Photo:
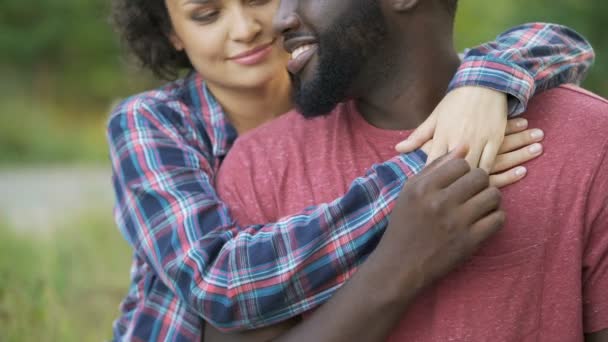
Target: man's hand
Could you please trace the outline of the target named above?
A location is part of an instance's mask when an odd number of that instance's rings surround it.
[[[337,292],[331,300],[320,308],[309,318],[298,324],[293,321],[251,333],[222,334],[210,326],[206,328],[205,341],[320,341],[376,341],[385,340],[421,289],[431,284],[473,253],[482,242],[498,230],[504,221],[504,214],[499,210],[500,194],[496,188],[490,187],[488,174],[480,169],[471,169],[464,159],[467,149],[459,146],[455,151],[434,162],[405,185],[391,216],[389,226],[376,249],[347,283]],[[361,298],[366,298],[362,306]]]
[[[504,223],[505,215],[500,209],[501,195],[497,188],[489,186],[489,177],[483,169],[472,169],[464,159],[467,149],[461,146],[447,155],[435,161],[418,175],[409,180],[404,187],[392,214],[389,226],[377,249],[377,255],[369,258],[381,258],[378,264],[386,263],[387,267],[395,268],[386,274],[402,275],[404,283],[411,285],[412,274],[416,274],[419,288],[427,286],[472,255],[482,242],[499,230]]]

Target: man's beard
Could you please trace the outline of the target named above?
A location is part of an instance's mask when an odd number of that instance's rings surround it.
[[[294,103],[301,114],[308,118],[329,114],[340,102],[345,100],[357,77],[376,51],[377,44],[386,36],[387,31],[384,17],[376,0],[359,0],[350,13],[343,16],[319,37],[318,64],[311,80],[304,82],[296,75],[292,75]]]

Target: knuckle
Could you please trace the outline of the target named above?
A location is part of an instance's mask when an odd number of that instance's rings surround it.
[[[506,215],[504,211],[500,210],[496,212],[496,222],[495,222],[497,230],[502,228],[506,222]]]
[[[436,196],[429,200],[428,207],[431,213],[436,215],[441,213],[443,211],[445,204],[445,199],[441,196]]]
[[[488,190],[490,197],[490,198],[498,204],[501,203],[502,199],[502,194],[500,190],[496,187],[489,187]]]
[[[474,178],[478,183],[479,184],[485,187],[489,186],[489,177],[488,173],[484,170],[480,168],[472,169],[471,173]]]
[[[423,180],[419,182],[412,188],[411,195],[417,200],[419,200],[423,198],[427,192],[428,187],[429,189],[428,183],[425,178]]]
[[[450,165],[457,170],[465,172],[470,172],[471,168],[468,162],[464,159],[455,159],[450,161]]]

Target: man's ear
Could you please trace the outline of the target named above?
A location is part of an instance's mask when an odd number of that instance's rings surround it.
[[[419,2],[419,0],[390,0],[391,5],[394,10],[399,12],[408,11],[414,8]]]

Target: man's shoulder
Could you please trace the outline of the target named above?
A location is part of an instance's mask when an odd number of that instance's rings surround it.
[[[601,96],[590,91],[575,85],[570,84],[566,84],[559,87],[555,88],[554,92],[559,92],[567,96],[576,98],[583,101],[588,101],[594,103],[598,103],[604,106],[608,106],[608,99],[604,98]]]
[[[563,85],[558,87],[542,92],[531,99],[527,113],[545,112],[549,109],[560,115],[571,115],[570,118],[578,116],[590,115],[597,119],[604,120],[608,118],[608,100],[595,93],[574,85]]]
[[[564,85],[544,92],[537,95],[530,101],[528,109],[523,116],[531,121],[531,126],[544,129],[547,134],[561,135],[566,139],[573,139],[580,142],[592,139],[605,141],[608,136],[608,100],[585,89],[572,85]]]

